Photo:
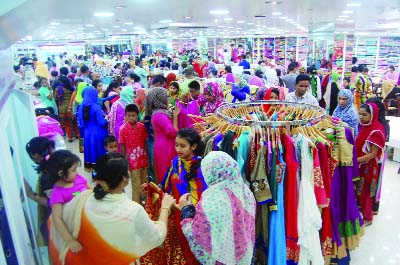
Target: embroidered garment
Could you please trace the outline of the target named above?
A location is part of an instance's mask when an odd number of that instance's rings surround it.
[[[147,137],[147,133],[145,127],[142,123],[138,122],[134,125],[127,122],[120,128],[120,134],[119,143],[125,145],[126,155],[129,165],[130,170],[135,170],[148,167],[148,159],[146,151],[145,144]]]
[[[348,124],[354,131],[354,135],[358,135],[358,126],[359,122],[357,110],[354,108],[353,101],[353,96],[351,91],[347,89],[341,89],[338,94],[338,97],[345,97],[349,100],[348,101],[347,105],[342,107],[343,106],[338,105],[334,111],[332,115],[332,116],[340,119]]]
[[[196,207],[196,214],[194,218],[185,218],[181,223],[183,232],[188,240],[191,248],[196,257],[201,264],[241,264],[246,265],[251,263],[253,253],[255,238],[255,210],[256,204],[253,196],[250,190],[244,183],[240,175],[238,164],[230,156],[223,152],[219,151],[214,151],[205,157],[201,164],[201,168],[204,173],[205,180],[209,188],[205,191]]]

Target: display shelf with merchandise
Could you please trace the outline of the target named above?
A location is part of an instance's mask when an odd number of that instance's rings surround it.
[[[261,58],[263,54],[264,50],[263,43],[263,39],[261,38],[255,38],[253,41],[253,61],[259,61]]]
[[[289,37],[287,38],[286,39],[286,43],[285,56],[286,60],[295,61],[297,60],[296,56],[297,46],[297,38],[295,37]]]
[[[277,37],[279,38],[275,38],[274,44],[275,43],[274,47],[275,51],[275,56],[274,54],[275,62],[278,66],[279,65],[285,66],[285,38],[283,37]]]
[[[345,59],[344,72],[344,76],[349,77],[351,76],[352,60],[352,59],[354,55],[354,51],[355,39],[354,35],[347,35],[345,38]]]
[[[216,50],[215,39],[208,38],[208,55],[215,57],[216,55]]]
[[[298,37],[297,40],[297,52],[296,61],[302,62],[302,64],[307,62],[308,46],[309,45],[307,37]],[[304,64],[303,66],[305,66]]]
[[[371,71],[375,71],[376,62],[377,58],[377,52],[378,38],[374,37],[364,37],[360,38],[357,38],[357,51],[356,56],[358,60],[357,64],[362,64],[366,65],[369,69]]]
[[[400,50],[400,37],[380,37],[380,41],[379,50],[378,60],[376,72],[381,75],[383,75],[387,70],[389,66],[389,65],[393,65],[395,68],[397,72],[399,68]]]
[[[332,60],[333,62],[333,70],[335,70],[341,75],[343,74],[344,66],[343,62],[344,54],[345,36],[340,34],[336,34],[334,37],[334,51]]]
[[[264,57],[271,59],[274,57],[274,38],[264,38]]]

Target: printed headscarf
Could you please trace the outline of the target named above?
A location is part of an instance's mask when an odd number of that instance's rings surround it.
[[[156,87],[150,89],[146,97],[146,116],[151,116],[155,110],[160,111],[165,113],[172,118],[172,114],[168,109],[169,98],[168,93],[166,89],[161,87]]]
[[[353,102],[353,97],[352,92],[348,89],[341,89],[338,94],[338,97],[346,97],[348,100],[347,105],[342,107],[338,104],[332,115],[332,116],[340,119],[345,122],[351,127],[353,128],[355,136],[356,135],[358,134],[358,125],[359,123],[358,114],[354,107]]]
[[[206,93],[210,95],[215,99],[214,102],[209,102],[207,101],[205,105],[205,109],[207,114],[210,113],[214,113],[218,107],[222,105],[224,100],[224,96],[222,90],[217,82],[207,82],[205,86],[204,94]]]
[[[166,84],[168,89],[170,84],[170,83],[177,80],[176,78],[177,78],[175,74],[176,73],[169,73],[166,77]]]
[[[236,161],[226,153],[219,151],[212,151],[201,161],[201,167],[205,181],[209,187],[203,193],[200,200],[196,206],[196,215],[192,218],[186,218],[181,223],[183,232],[188,240],[191,250],[201,264],[250,264],[251,262],[255,240],[255,216],[256,204],[254,196],[248,187],[244,183],[239,171],[239,167]]]

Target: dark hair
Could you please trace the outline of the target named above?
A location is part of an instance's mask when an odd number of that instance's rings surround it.
[[[88,66],[84,65],[82,65],[80,69],[80,71],[83,75],[83,73],[87,73],[89,70]]]
[[[352,57],[352,64],[353,64],[357,63],[357,59],[358,61],[357,57]]]
[[[127,105],[126,105],[125,109],[125,113],[130,112],[136,112],[134,113],[139,114],[139,109],[137,105],[135,104],[129,104]]]
[[[382,101],[377,97],[371,97],[366,100],[366,103],[374,103],[377,105],[379,112],[378,117],[378,121],[384,126],[386,135],[386,139],[384,140],[388,141],[390,137],[390,127],[389,122],[390,121],[386,120],[385,115],[386,109]],[[369,112],[369,107],[367,110],[368,114]]]
[[[56,71],[51,71],[51,73],[50,73],[52,77],[57,77],[58,76],[58,72]]]
[[[291,62],[288,67],[288,70],[289,72],[295,70],[295,69],[297,66],[298,65],[294,62]]]
[[[296,86],[300,81],[309,81],[310,83],[311,79],[310,76],[306,74],[299,74],[296,78],[296,83],[295,81]]]
[[[47,78],[43,77],[39,77],[38,81],[40,86],[41,86],[42,81],[45,80],[47,81]]]
[[[67,76],[69,72],[68,68],[66,67],[61,67],[59,70],[61,75],[63,75]]]
[[[108,86],[106,91],[103,95],[103,98],[106,98],[110,95],[107,95],[112,91],[120,86],[118,82],[116,81],[112,81]]]
[[[114,189],[118,187],[123,180],[123,178],[127,178],[129,169],[127,161],[122,154],[116,153],[109,153],[100,157],[96,162],[95,168],[96,180],[100,181],[104,181],[107,186],[107,188],[98,183],[94,188],[94,197],[98,200],[103,199],[109,191],[108,189]]]
[[[177,137],[187,140],[190,146],[196,145],[196,149],[192,152],[198,156],[202,156],[204,151],[204,144],[199,134],[195,129],[191,128],[184,128],[180,130],[179,130],[177,134]],[[200,168],[201,162],[200,158],[199,160],[192,164],[189,172],[186,177],[187,180],[190,180],[196,177],[198,168]]]
[[[394,72],[395,69],[396,68],[392,65],[389,65],[389,69],[392,69]]]
[[[135,65],[137,66],[142,62],[142,58],[136,58],[135,61]]]
[[[272,88],[271,92],[274,93],[279,97],[279,89],[277,88]]]
[[[37,173],[42,173],[44,170],[44,158],[48,155],[50,154],[50,150],[55,148],[55,142],[44,137],[33,137],[26,145],[26,151],[31,159],[32,159],[32,155],[39,154],[43,159],[40,163],[36,163],[39,165],[36,169]]]
[[[115,142],[117,143],[118,142],[115,136],[114,135],[111,135],[107,136],[104,140],[104,146],[106,146],[111,143],[115,143]]]
[[[186,68],[188,66],[188,62],[186,61],[182,61],[181,63],[181,67],[184,68]]]
[[[44,160],[45,164],[44,169],[45,169],[45,173],[44,177],[53,185],[59,180],[65,180],[68,176],[68,170],[75,164],[80,164],[80,160],[79,157],[68,150],[58,150],[51,154],[48,160]],[[62,172],[61,177],[59,174],[60,170]]]
[[[369,72],[369,69],[366,67],[365,66],[362,70],[363,74],[365,72]]]
[[[194,89],[195,91],[199,91],[200,89],[200,83],[196,80],[191,81],[188,85],[188,86],[190,89]]]
[[[34,82],[33,86],[35,87],[33,88],[40,88],[41,85],[39,81],[35,81],[37,82]]]
[[[279,69],[275,69],[276,72],[278,77],[282,76],[281,75],[281,70]]]
[[[357,66],[357,72],[363,72],[364,65],[361,64]]]
[[[118,63],[114,65],[114,69],[119,68],[117,67],[121,66],[121,63]]]
[[[356,66],[352,66],[351,71],[352,73],[356,73],[358,71],[358,67]]]
[[[351,81],[350,77],[344,77],[343,81],[344,80],[346,80],[349,84]]]
[[[232,73],[232,69],[231,66],[227,65],[226,67],[225,65],[225,71],[228,73]]]
[[[136,82],[140,82],[140,78],[137,74],[132,71],[131,70],[128,74],[129,78],[133,79],[135,83]]]
[[[94,81],[93,79],[92,86],[95,88],[93,89],[97,89],[98,84],[103,82],[101,81],[103,80],[97,79],[95,79]]]
[[[77,87],[79,83],[84,81],[84,80],[80,78],[76,78],[74,81],[75,88],[76,87]]]
[[[19,69],[20,71],[20,65],[14,65],[13,68],[16,73]]]
[[[176,88],[178,93],[180,89],[179,83],[176,81],[172,81],[170,84],[170,86],[172,86]]]
[[[192,67],[188,68],[190,67],[186,68],[184,74],[186,75],[184,76],[189,76],[194,75],[194,69]]]
[[[166,84],[166,78],[162,75],[155,75],[152,80],[152,85],[161,84]]]

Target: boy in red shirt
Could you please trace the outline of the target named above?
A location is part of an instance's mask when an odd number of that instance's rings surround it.
[[[144,124],[140,122],[137,122],[139,111],[138,107],[134,104],[128,104],[125,108],[125,115],[126,121],[120,129],[119,138],[119,142],[121,149],[121,153],[125,156],[129,163],[129,167],[131,172],[132,200],[138,202],[140,205],[140,193],[141,185],[148,182],[147,176],[148,158],[145,142],[148,136]]]

